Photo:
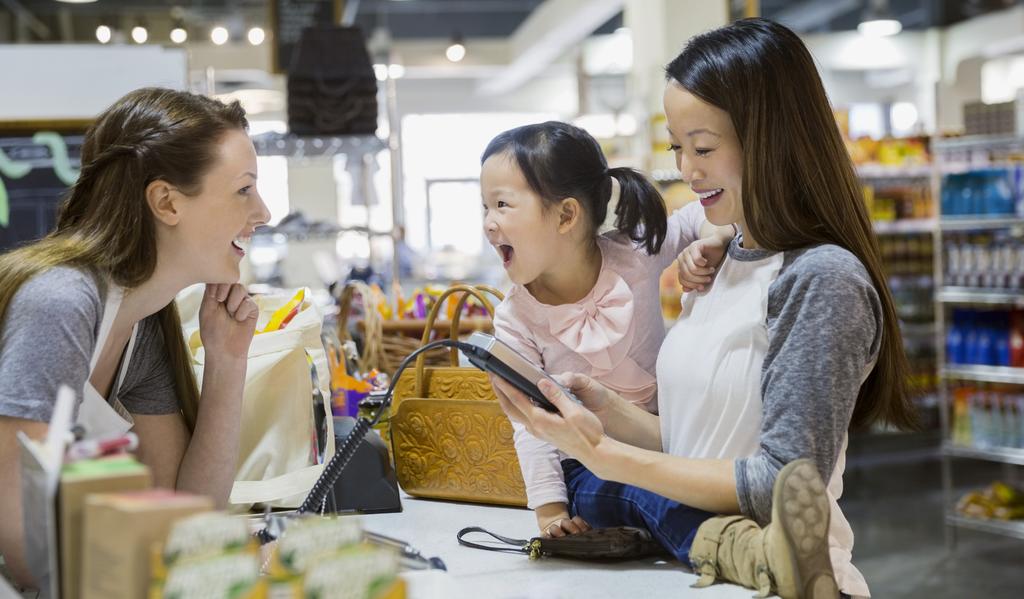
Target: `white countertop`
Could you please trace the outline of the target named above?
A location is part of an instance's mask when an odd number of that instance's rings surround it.
[[[440,557],[447,565],[447,573],[435,570],[412,571],[402,574],[409,584],[409,599],[580,599],[643,599],[692,597],[699,599],[749,599],[755,591],[721,583],[705,589],[689,588],[698,579],[678,562],[651,559],[612,563],[579,561],[549,558],[531,561],[524,555],[486,551],[459,546],[456,533],[466,526],[480,526],[494,533],[514,538],[528,538],[536,535],[536,525],[532,512],[521,509],[416,499],[402,493],[403,512],[361,516],[365,530],[402,540],[415,547],[426,557]],[[473,535],[472,540],[484,539],[483,535]]]

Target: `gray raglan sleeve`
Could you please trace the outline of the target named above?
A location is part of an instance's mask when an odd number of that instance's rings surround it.
[[[0,377],[3,381],[0,391],[0,415],[45,422],[50,420],[59,385],[67,385],[75,391],[79,401],[87,378],[98,326],[102,313],[101,299],[95,284],[89,275],[69,268],[55,268],[24,283],[9,303],[0,334]]]
[[[812,459],[826,484],[841,451],[864,374],[877,356],[881,333],[882,315],[879,297],[862,265],[849,253],[834,247],[823,251],[811,250],[795,260],[777,279],[769,293],[768,318],[769,347],[762,370],[763,417],[757,454],[735,462],[738,499],[742,513],[763,525],[770,521],[772,488],[777,475],[784,465],[798,458]]]

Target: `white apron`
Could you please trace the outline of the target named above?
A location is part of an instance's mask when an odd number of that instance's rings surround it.
[[[119,391],[132,356],[138,332],[138,322],[134,325],[131,336],[111,388],[111,401],[106,400],[91,384],[91,376],[106,342],[123,298],[123,289],[113,283],[109,284],[102,321],[90,363],[89,374],[83,387],[83,401],[79,407],[76,423],[84,428],[86,438],[94,439],[120,435],[129,431],[135,423],[132,418],[115,395]]]
[[[768,350],[767,312],[769,287],[776,280],[783,264],[782,252],[757,261],[739,261],[727,256],[712,286],[706,293],[684,295],[682,315],[666,336],[657,362],[658,398],[663,449],[667,454],[700,459],[737,459],[755,455],[758,451],[763,408],[761,390],[762,365]],[[831,511],[829,535],[830,555],[840,589],[851,595],[869,596],[867,583],[851,562],[853,532],[835,500],[841,496],[847,442],[845,438],[827,488]]]

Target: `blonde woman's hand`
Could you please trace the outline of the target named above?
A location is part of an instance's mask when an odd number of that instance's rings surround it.
[[[245,360],[253,337],[259,313],[258,308],[243,286],[237,284],[207,284],[199,312],[200,334],[208,360],[216,360],[224,358]]]

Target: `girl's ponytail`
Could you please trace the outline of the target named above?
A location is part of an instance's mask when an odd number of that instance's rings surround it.
[[[615,228],[643,247],[647,253],[652,255],[659,252],[667,234],[667,211],[662,197],[655,187],[639,171],[626,167],[608,168],[608,173],[617,183],[621,190],[615,208]],[[612,184],[612,197],[616,185]]]

